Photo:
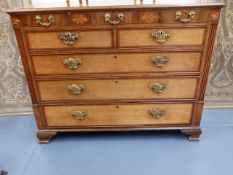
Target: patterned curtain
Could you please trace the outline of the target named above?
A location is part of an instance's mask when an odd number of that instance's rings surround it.
[[[222,10],[221,22],[220,22],[216,43],[213,54],[212,63],[211,67],[210,74],[206,96],[206,101],[209,102],[233,102],[233,1],[231,0],[225,0],[226,7]]]
[[[19,53],[16,42],[12,27],[11,25],[9,16],[5,12],[6,9],[23,6],[21,0],[0,0],[0,113],[9,112],[22,111],[26,111],[31,110],[30,106],[31,106],[30,98],[28,94],[28,91],[23,69],[20,58]]]

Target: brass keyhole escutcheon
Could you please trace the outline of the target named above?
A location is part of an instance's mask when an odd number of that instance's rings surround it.
[[[166,56],[153,56],[151,59],[151,60],[156,67],[160,67],[160,68],[164,66],[169,60],[170,59]]]
[[[69,92],[75,95],[80,95],[81,94],[84,89],[85,91],[85,85],[81,84],[79,84],[73,83],[75,84],[68,85],[67,88]]]
[[[58,36],[61,41],[65,44],[69,46],[73,46],[75,43],[79,38],[79,34],[74,32],[65,32],[58,35]]]
[[[87,112],[83,111],[74,111],[72,115],[75,119],[80,120],[84,120],[86,117],[87,116]]]
[[[149,88],[153,91],[151,92],[157,93],[161,93],[165,90],[167,85],[165,84],[167,83],[158,82],[154,82],[150,84],[149,83]]]
[[[181,11],[176,11],[175,16],[175,20],[185,23],[191,22],[195,17],[196,16],[196,12],[195,11],[191,11],[187,13],[188,12],[184,12],[183,15]]]
[[[79,68],[77,67],[82,64],[82,60],[79,58],[67,58],[63,60],[63,64],[69,69],[71,70],[75,70]]]
[[[55,19],[54,16],[50,15],[47,17],[48,16],[44,17],[40,16],[41,15],[36,15],[35,19],[35,23],[45,27],[49,27],[52,23],[55,23]]]
[[[159,30],[159,31],[154,32],[153,31],[152,36],[158,44],[162,44],[166,42],[170,37],[171,35],[172,34],[168,31]]]
[[[151,109],[149,110],[148,111],[148,112],[152,117],[156,119],[160,119],[160,118],[164,117],[165,113],[165,110],[161,109]]]
[[[125,19],[124,13],[120,12],[117,14],[117,18],[119,19],[115,20],[110,19],[112,18],[112,15],[109,13],[105,13],[104,17],[105,21],[106,22],[107,22],[113,25],[117,25],[121,23],[122,22],[124,22],[124,17]]]

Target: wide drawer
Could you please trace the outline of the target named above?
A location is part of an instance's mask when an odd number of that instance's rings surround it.
[[[191,119],[192,112],[193,106],[192,104],[136,104],[132,105],[96,105],[98,106],[91,105],[87,106],[83,105],[77,106],[44,106],[44,112],[47,124],[47,126],[52,127],[58,126],[62,127],[77,126],[103,126],[132,125],[156,125],[167,124],[165,125],[174,124],[189,124]]]
[[[115,79],[105,80],[101,79],[89,80],[78,80],[56,81],[37,81],[41,101],[42,100],[79,100],[118,99],[153,99],[176,98],[185,98],[192,99],[195,97],[197,84],[198,84],[198,78],[153,78],[148,79]]]
[[[87,30],[71,31],[49,32],[30,32],[26,33],[26,34],[28,41],[28,47],[31,49],[46,49],[67,48],[84,48],[88,49],[95,48],[111,48],[112,46],[112,31],[110,30],[104,29],[106,30]]]
[[[22,15],[22,19],[24,26],[41,27],[47,27],[47,28],[55,26],[65,26],[69,25],[73,26],[94,25],[101,25],[106,24],[112,25],[111,22],[105,20],[105,14],[109,12],[111,21],[117,21],[119,13],[123,14],[123,20],[117,25],[131,24],[135,24],[139,23],[139,24],[170,23],[174,23],[181,24],[207,22],[209,15],[209,9],[193,8],[189,8],[185,9],[170,9],[162,10],[158,9],[154,10],[145,10],[122,11],[114,12],[104,9],[106,10],[95,12],[79,12],[59,13],[53,13],[49,14],[45,13],[41,14],[41,13],[30,15]],[[212,18],[211,14],[216,13],[216,9],[211,9],[210,14],[210,20],[218,18],[218,16]],[[191,19],[190,14],[193,14]],[[178,13],[178,18],[177,16]]]
[[[60,56],[62,55],[36,56],[32,56],[33,63],[35,72],[36,75],[55,74],[66,74],[89,73],[93,73],[130,72],[162,72],[169,71],[198,72],[200,68],[201,56],[201,52],[179,52],[175,53],[145,53],[123,54],[83,54]]]
[[[119,29],[118,32],[118,46],[121,47],[143,47],[164,46],[176,46],[189,45],[187,46],[203,45],[205,36],[206,28],[172,28],[154,29],[156,28],[150,29],[144,29],[140,28],[136,29],[130,29],[126,28],[124,29]]]

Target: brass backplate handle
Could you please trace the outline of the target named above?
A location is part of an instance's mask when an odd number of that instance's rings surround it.
[[[154,118],[158,119],[162,118],[165,114],[165,110],[161,109],[151,109],[147,111],[149,112],[148,113]]]
[[[116,20],[112,20],[111,18],[111,14],[109,13],[105,13],[104,19],[105,17],[105,22],[107,22],[111,24],[116,25],[124,21],[124,16],[125,18],[124,13],[120,12],[117,14],[118,19]]]
[[[159,93],[163,92],[166,88],[166,84],[161,82],[152,82],[154,83],[149,84],[149,88],[155,93]]]
[[[85,85],[81,84],[77,84],[73,83],[75,84],[68,85],[67,88],[69,91],[71,93],[75,95],[80,95],[81,94],[84,89],[85,91]]]
[[[182,17],[186,15],[183,15],[181,11],[176,11],[175,16],[175,20],[177,20],[184,23],[187,23],[194,19],[196,14],[195,11],[190,11],[188,14],[188,18]]]
[[[49,15],[47,19],[46,18],[44,19],[43,20],[42,16],[38,15],[36,15],[35,19],[35,23],[45,27],[51,26],[50,25],[55,22],[55,20],[54,16],[50,15]]]
[[[156,67],[163,67],[169,60],[170,59],[166,56],[153,56],[151,59],[151,60],[154,64]]]
[[[72,32],[66,32],[59,34],[59,39],[65,44],[69,46],[70,46],[74,45],[77,40],[79,39],[79,37],[78,33]]]
[[[79,111],[81,110],[77,111],[74,111],[72,115],[75,119],[80,120],[84,120],[86,118],[87,114],[87,112],[83,111]]]
[[[75,70],[79,67],[78,66],[82,64],[82,62],[81,58],[65,58],[63,61],[63,63],[68,69]]]
[[[168,31],[164,31],[160,30],[155,32],[154,33],[153,31],[152,36],[158,44],[162,44],[166,42],[169,37],[170,39],[171,33]]]

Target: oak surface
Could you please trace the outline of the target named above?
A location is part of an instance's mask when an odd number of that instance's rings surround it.
[[[53,107],[48,106],[44,107],[46,119],[48,126],[66,127],[69,126],[92,126],[99,125],[97,126],[105,125],[103,126],[112,125],[141,125],[172,124],[189,124],[191,117],[193,105],[191,104],[142,104],[140,105],[109,105],[87,106],[51,106]],[[153,117],[149,114],[148,110],[152,109],[156,109],[165,110],[165,114],[161,118],[157,118]],[[82,120],[78,120],[71,115],[76,111],[85,111],[88,115]]]
[[[52,8],[43,8],[44,1],[40,1],[41,8],[24,8],[7,11],[11,16],[13,27],[15,31],[32,100],[33,109],[38,127],[37,137],[41,143],[46,143],[59,132],[102,131],[169,130],[178,130],[187,135],[190,140],[199,140],[201,132],[200,124],[204,101],[204,97],[215,37],[221,9],[223,3],[216,1],[185,0],[182,4],[178,1],[158,1],[154,4],[148,1],[137,5],[130,1],[121,1],[115,1],[115,6],[108,1],[100,1],[104,3],[99,6],[90,2],[89,6],[84,5],[72,7],[65,7],[64,4],[58,8],[59,2]],[[60,40],[59,35],[64,32],[77,32],[80,38],[71,46],[66,45]],[[75,70],[71,70],[63,63],[66,58],[79,58],[83,62]],[[170,36],[163,43],[159,43],[151,34],[159,31],[170,32]],[[148,110],[153,108],[165,109],[165,115],[159,119],[150,117]],[[161,67],[157,67],[150,59],[155,56],[166,56],[170,59]],[[85,89],[78,95],[72,94],[67,87],[75,83],[84,85]],[[150,87],[152,83],[166,83],[166,88],[159,93],[154,93]],[[73,118],[72,113],[77,110],[83,110],[87,112],[87,117],[81,121]],[[123,13],[123,20],[119,20],[119,12]],[[110,15],[110,20],[105,19],[106,13]],[[41,22],[35,20],[39,14]],[[51,16],[55,20],[48,21]],[[177,14],[182,14],[178,19]]]
[[[118,54],[85,54],[65,55],[63,56],[59,55],[37,56],[32,56],[32,59],[36,75],[61,74],[68,74],[91,73],[95,73],[128,72],[167,72],[171,71],[178,72],[199,72],[200,68],[201,58],[202,54],[199,52],[185,52],[165,53],[140,53]],[[69,69],[68,66],[64,65],[64,60],[68,58],[79,58],[82,62],[77,69]],[[166,56],[169,60],[165,63],[163,67],[158,67],[151,59],[156,56]]]
[[[167,79],[155,78],[153,79],[131,79],[127,80],[123,79],[103,80],[84,80],[62,81],[38,81],[38,89],[40,96],[41,100],[71,100],[98,99],[148,99],[185,98],[189,99],[191,98],[195,98],[196,91],[198,80],[197,78],[181,78]],[[85,86],[85,90],[79,95],[74,95],[67,89],[68,85],[72,85],[73,84],[81,84]],[[165,83],[166,87],[164,91],[160,93],[156,93],[152,91],[148,86],[153,83],[158,82]]]
[[[27,35],[29,48],[32,49],[43,49],[64,48],[110,48],[112,45],[111,31],[107,30],[101,30],[93,31],[89,30],[91,31],[73,31],[79,35],[79,39],[73,44],[75,45],[70,46],[66,44],[59,39],[59,35],[63,33],[65,32],[53,32],[33,33],[28,33]]]
[[[145,0],[141,1],[137,0],[135,5],[135,0],[97,0],[99,1],[93,0],[89,0],[88,6],[85,2],[81,4],[77,1],[74,3],[71,2],[70,7],[67,6],[66,0],[58,0],[57,3],[50,2],[46,0],[40,0],[39,2],[36,0],[32,0],[32,5],[27,6],[23,8],[20,8],[8,10],[8,13],[26,13],[38,11],[43,12],[49,11],[53,12],[66,11],[73,11],[80,10],[78,11],[93,10],[109,10],[122,9],[120,10],[127,9],[149,9],[153,8],[157,9],[161,8],[165,9],[170,8],[187,7],[185,8],[192,7],[216,7],[220,8],[224,6],[223,2],[219,0],[204,0],[206,1],[198,0],[189,0],[179,1],[165,0],[167,1],[162,0],[158,0],[154,1],[156,2],[155,4],[153,0]]]
[[[127,30],[121,29],[119,31],[119,47],[131,47],[136,46],[134,47],[152,46],[156,46],[160,45],[163,46],[170,45],[168,46],[175,45],[203,45],[205,30],[206,29],[199,28],[191,29],[193,28],[185,29],[169,29],[165,28],[165,29],[126,29]],[[161,44],[159,43],[151,36],[153,32],[157,32],[158,31],[163,31],[170,32],[171,36],[165,42]]]

